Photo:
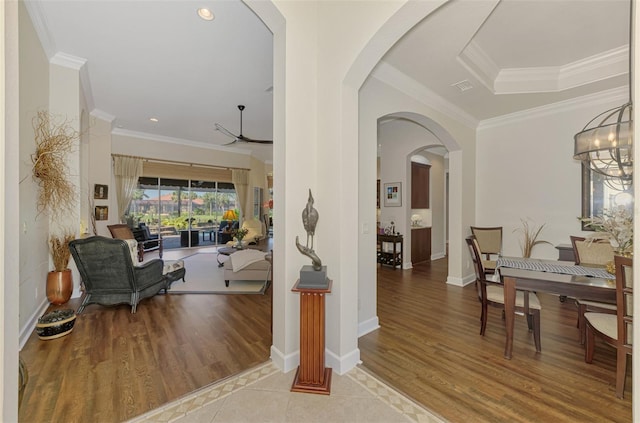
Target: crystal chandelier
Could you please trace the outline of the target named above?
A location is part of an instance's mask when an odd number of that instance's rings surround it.
[[[632,86],[631,70],[632,66],[632,39],[633,33],[632,29],[634,1],[630,0],[629,45],[629,101],[622,106],[603,112],[587,123],[581,132],[577,133],[574,137],[574,158],[582,161],[593,171],[603,175],[608,185],[614,189],[625,190],[633,183],[633,149]]]

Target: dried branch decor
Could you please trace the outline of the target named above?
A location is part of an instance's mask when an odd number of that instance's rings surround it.
[[[546,224],[542,224],[541,226],[537,227],[534,225],[530,227],[529,221],[521,218],[522,226],[523,227],[517,228],[512,232],[521,232],[522,238],[520,244],[523,256],[523,258],[531,258],[532,248],[539,244],[551,244],[550,242],[543,240],[539,240],[538,238],[540,235]]]
[[[52,235],[50,239],[50,251],[55,271],[63,271],[68,268],[68,266],[70,259],[70,252],[68,244],[75,238],[73,234],[67,233],[61,236]]]
[[[74,185],[68,180],[69,169],[65,159],[67,153],[71,151],[75,140],[79,138],[79,132],[73,129],[67,120],[57,123],[53,121],[51,114],[47,111],[39,111],[33,122],[36,146],[36,152],[32,155],[33,175],[40,188],[38,203],[38,212],[47,210],[53,215],[58,215],[70,210],[76,201]]]

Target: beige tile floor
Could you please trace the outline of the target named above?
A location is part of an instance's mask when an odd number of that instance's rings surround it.
[[[241,374],[201,389],[175,401],[129,421],[135,423],[176,422],[180,423],[283,422],[309,422],[340,423],[365,422],[369,423],[432,422],[444,422],[444,420],[400,394],[362,369],[357,367],[343,375],[332,374],[331,395],[292,393],[290,389],[295,372],[282,373],[273,363],[269,362]]]

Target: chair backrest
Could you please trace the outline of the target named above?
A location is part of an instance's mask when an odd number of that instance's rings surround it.
[[[472,260],[476,277],[476,285],[478,296],[481,302],[486,296],[486,277],[478,244],[477,239],[473,235],[466,238],[466,243],[467,243]]]
[[[93,236],[86,238],[73,240],[69,244],[70,251],[87,291],[92,292],[103,290],[111,291],[115,289],[120,289],[127,291],[134,289],[134,276],[133,272],[134,264],[128,240],[112,239],[100,236]]]
[[[630,354],[632,349],[633,297],[633,259],[616,255],[614,259],[615,265],[616,278],[617,312],[618,338],[618,348],[625,348]]]
[[[116,224],[112,225],[107,226],[111,234],[114,239],[135,239],[132,229],[126,224]]]
[[[610,262],[614,261],[614,251],[609,241],[591,241],[587,240],[583,237],[570,236],[571,242],[573,247],[575,259],[575,263],[581,265],[590,265],[603,266]]]
[[[471,226],[472,233],[476,240],[481,254],[501,254],[502,250],[502,227],[479,227]]]

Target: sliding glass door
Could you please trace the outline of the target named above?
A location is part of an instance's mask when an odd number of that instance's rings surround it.
[[[130,206],[129,214],[133,220],[133,225],[137,226],[142,223],[148,226],[152,234],[159,234],[165,239],[164,244],[165,249],[215,244],[217,238],[215,234],[224,211],[231,209],[236,209],[236,194],[233,184],[224,182],[183,180],[179,179],[141,177],[139,181],[138,189]]]

